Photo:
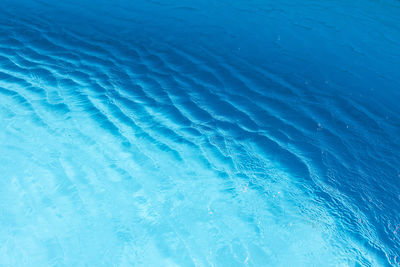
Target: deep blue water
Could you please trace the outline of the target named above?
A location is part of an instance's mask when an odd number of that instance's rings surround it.
[[[400,2],[393,0],[318,1],[304,0],[199,1],[57,0],[0,0],[0,266],[400,266]]]

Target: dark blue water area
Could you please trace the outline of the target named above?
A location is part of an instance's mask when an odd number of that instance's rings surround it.
[[[255,1],[144,1],[110,0],[106,1],[0,0],[0,266],[400,266],[400,1],[356,1]]]

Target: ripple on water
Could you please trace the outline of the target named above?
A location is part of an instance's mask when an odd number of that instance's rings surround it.
[[[0,248],[0,263],[9,266],[32,265],[83,265],[206,266],[210,265],[233,266],[365,265],[372,266],[398,263],[398,204],[392,203],[394,193],[386,188],[399,186],[384,178],[393,176],[399,163],[398,118],[390,107],[372,106],[361,98],[352,98],[335,90],[335,86],[306,80],[294,72],[291,79],[283,72],[275,71],[244,56],[229,55],[230,51],[209,43],[189,45],[156,35],[137,34],[134,38],[125,38],[105,29],[94,32],[76,31],[59,22],[55,25],[46,19],[13,18],[6,9],[0,13],[11,20],[0,19],[0,178],[0,239],[6,240]],[[233,4],[229,7],[237,13],[273,18],[285,11],[277,7],[261,9],[238,7]],[[300,25],[293,22],[293,31],[301,32],[316,24],[322,29],[338,30],[336,26],[311,18]],[[152,4],[161,10],[173,10],[179,14],[202,14],[198,7]],[[215,32],[227,32],[228,28],[215,26]],[[282,55],[292,52],[279,44]],[[354,53],[366,56],[360,49],[354,46]],[[390,114],[392,120],[383,120],[384,114]],[[114,15],[109,23],[119,22]],[[124,20],[129,26],[138,22]],[[192,31],[203,31],[197,25]]]

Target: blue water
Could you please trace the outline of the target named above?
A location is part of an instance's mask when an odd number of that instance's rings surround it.
[[[193,1],[91,0],[0,0],[0,266],[342,266],[400,266],[400,2],[395,0],[315,1],[309,0]]]

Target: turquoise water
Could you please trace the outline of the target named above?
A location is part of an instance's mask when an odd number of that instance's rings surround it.
[[[192,1],[186,2],[164,1],[42,1],[2,0],[0,12],[0,266],[400,266],[400,77],[400,2],[396,1]]]

